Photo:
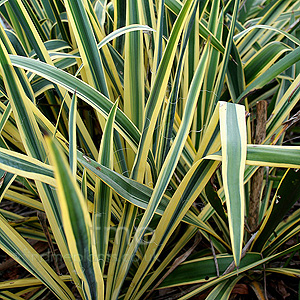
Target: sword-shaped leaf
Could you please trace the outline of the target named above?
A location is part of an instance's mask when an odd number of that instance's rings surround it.
[[[108,248],[109,237],[111,218],[111,205],[112,193],[111,188],[98,178],[97,177],[95,185],[94,207],[93,216],[93,232],[95,239],[98,260],[99,260],[101,269],[103,270],[105,265],[107,252]],[[98,160],[102,165],[108,168],[113,169],[113,125],[118,105],[118,101],[116,101],[108,117],[104,130],[102,138],[101,143]]]
[[[66,0],[64,1],[66,8],[67,14],[69,19],[70,25],[73,31],[85,69],[85,74],[86,72],[88,83],[97,89],[97,90],[101,91],[104,95],[108,96],[108,92],[102,63],[95,36],[93,32],[91,24],[86,11],[84,5],[83,1],[79,0]]]
[[[238,97],[236,101],[239,102],[243,100],[247,95],[249,93],[254,89],[258,89],[263,87],[266,84],[288,68],[300,60],[300,47],[297,48],[289,53],[283,58],[278,61],[270,67],[267,71],[263,73],[258,77],[249,85],[247,87],[242,94]]]
[[[222,150],[222,174],[227,208],[231,242],[233,254],[236,266],[238,267],[240,262],[244,232],[245,199],[244,192],[244,174],[246,159],[246,134],[245,111],[244,106],[222,102],[220,105],[220,126]]]
[[[77,152],[76,127],[76,119],[77,107],[77,103],[76,90],[72,98],[69,115],[69,160],[71,172],[76,179],[77,165]]]
[[[210,44],[208,43],[205,47],[193,78],[189,92],[181,124],[176,137],[163,165],[151,197],[147,208],[139,225],[142,228],[147,228],[153,216],[153,214],[161,199],[168,185],[179,159],[179,157],[182,151],[191,126],[192,120],[190,116],[194,114],[202,85],[207,66],[207,58],[209,54]],[[165,214],[163,217],[163,223],[165,227],[169,222],[169,226],[176,225],[176,217],[179,217],[181,212],[180,208],[183,204],[180,200],[187,200],[183,195],[182,199],[179,195],[173,200],[174,204],[170,206],[170,212]],[[139,244],[145,230],[144,229],[136,233],[135,237],[129,247],[128,254],[132,255]],[[150,267],[152,261],[145,260],[144,263],[146,267]],[[149,245],[157,245],[163,243],[162,239],[158,241]],[[214,170],[216,166],[208,166],[209,170]],[[140,280],[134,279],[131,287]],[[174,214],[174,220],[170,220],[170,217]],[[156,251],[151,251],[150,247],[149,253],[153,254]],[[209,180],[210,176],[208,175],[209,178],[203,179],[203,181]],[[158,236],[158,238],[163,238],[163,235]],[[149,259],[149,254],[145,256]],[[206,174],[211,172],[205,172]]]
[[[246,165],[263,166],[277,167],[288,168],[300,168],[300,146],[286,146],[264,145],[254,145],[248,144],[247,147]],[[222,150],[208,156],[204,157],[206,159],[212,159],[220,161],[222,160]]]
[[[244,277],[244,275],[240,275],[235,278],[226,280],[216,286],[209,294],[206,298],[206,300],[213,300],[218,299],[222,300],[229,299],[230,293],[231,295],[232,290],[238,281]]]
[[[140,31],[127,33],[125,37],[125,43],[124,86],[124,112],[141,131],[143,123],[145,97],[144,76],[145,78],[144,69],[143,40],[142,32]],[[126,7],[126,25],[137,24],[141,22],[141,18],[140,13],[142,4],[137,0],[128,0]]]
[[[276,228],[279,223],[290,209],[295,202],[299,199],[300,183],[300,173],[290,168],[286,173],[281,182],[277,191],[272,200],[272,202],[267,212],[264,220],[254,241],[253,247],[254,251],[261,251],[272,233]]]
[[[62,299],[66,300],[75,299],[68,287],[65,284],[46,262],[26,241],[15,229],[11,227],[5,218],[0,214],[0,248],[10,256],[44,284],[56,295],[58,299]]]
[[[192,284],[205,283],[209,280],[216,279],[217,277],[214,259],[211,255],[206,257],[198,258],[194,258],[188,261],[184,262],[173,271],[161,284],[158,288],[165,288],[183,285],[188,284]],[[229,254],[224,255],[215,255],[218,262],[219,270],[221,274],[225,271],[232,261],[233,260],[233,256]],[[241,267],[244,267],[257,261],[261,259],[260,253],[248,252],[245,256],[241,261]]]
[[[132,172],[132,178],[141,181],[143,178],[146,165],[144,163],[147,157],[152,140],[152,136],[154,131],[159,113],[162,106],[164,97],[168,83],[169,77],[171,73],[173,61],[175,57],[178,42],[179,42],[184,26],[189,19],[191,8],[195,5],[194,1],[187,0],[177,18],[172,30],[169,40],[157,71],[145,109],[144,122],[140,141]]]
[[[297,250],[300,248],[300,244],[299,243],[283,251],[267,257],[262,259],[259,259],[254,262],[250,263],[245,266],[241,267],[239,270],[235,270],[227,274],[221,276],[213,280],[212,280],[198,288],[178,299],[181,300],[187,300],[208,288],[212,287],[221,282],[243,272],[253,269],[263,264],[282,256]]]
[[[31,107],[32,103],[25,93],[17,75],[12,65],[5,47],[0,39],[0,67],[7,91],[10,102],[25,150],[30,157],[45,162],[47,159],[45,145],[44,141]],[[68,250],[65,243],[65,237],[60,230],[61,222],[61,212],[58,210],[56,193],[47,185],[38,181],[36,181],[37,188],[44,206],[51,227],[54,233],[55,238],[65,259],[66,264],[75,282],[78,280],[77,275],[74,273],[72,264],[68,257]]]
[[[92,224],[85,200],[76,181],[71,172],[63,153],[59,148],[56,142],[48,137],[47,142],[49,148],[51,160],[54,166],[54,171],[57,184],[57,190],[62,219],[63,228],[62,229],[65,233],[69,249],[74,266],[77,273],[82,282],[83,290],[86,298],[90,300],[97,299],[104,299],[104,284],[102,275],[96,253],[95,241],[91,231]]]
[[[87,84],[77,78],[66,72],[50,65],[45,64],[41,62],[27,58],[18,56],[10,56],[13,65],[29,70],[59,85],[73,93],[76,91],[76,95],[94,108],[105,117],[107,117],[113,104],[108,98]],[[124,113],[118,109],[116,115],[116,128],[120,133],[130,144],[133,149],[136,149],[139,141],[140,135],[139,131]]]
[[[212,45],[222,53],[224,53],[225,50],[224,47],[215,36],[216,35],[213,35],[211,31],[209,31],[205,25],[200,22],[199,23],[199,34],[206,39],[210,39]],[[165,4],[168,9],[170,9],[173,13],[178,14],[182,8],[183,4],[183,3],[177,0],[165,0]]]

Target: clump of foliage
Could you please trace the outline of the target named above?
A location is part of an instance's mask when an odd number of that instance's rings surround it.
[[[59,299],[189,299],[199,294],[208,299],[228,299],[236,286],[241,283],[263,300],[269,291],[264,284],[277,273],[280,278],[299,277],[300,271],[292,263],[299,258],[300,209],[295,204],[300,196],[300,148],[297,143],[298,100],[300,96],[300,49],[299,30],[300,2],[295,0],[255,1],[163,0],[159,1],[121,0],[11,0],[0,2],[0,11],[6,26],[0,28],[0,166],[1,170],[0,249],[28,272],[0,282],[0,299],[49,299],[55,296]],[[292,142],[286,143],[286,134]]]

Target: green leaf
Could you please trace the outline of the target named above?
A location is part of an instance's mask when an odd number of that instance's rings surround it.
[[[72,98],[69,115],[69,160],[71,172],[76,179],[77,167],[77,152],[76,131],[76,117],[77,107],[76,90]]]
[[[73,0],[66,0],[64,1],[70,24],[74,33],[75,38],[79,49],[80,55],[83,61],[89,84],[93,86],[106,96],[108,96],[107,84],[105,79],[103,67],[95,36],[93,32],[91,24],[86,11],[84,5],[83,1]]]
[[[269,43],[257,52],[252,58],[248,60],[244,67],[245,77],[247,83],[251,83],[258,76],[265,72],[270,67],[276,62],[281,55],[292,50],[284,44],[279,42],[274,41],[274,42]]]
[[[47,142],[50,152],[51,160],[54,166],[55,176],[57,183],[57,188],[60,210],[63,212],[62,217],[63,231],[65,232],[71,257],[76,271],[82,282],[83,289],[86,299],[104,299],[104,284],[102,275],[96,253],[95,242],[91,232],[92,224],[86,204],[78,185],[70,170],[62,152],[54,140],[47,138]]]
[[[267,11],[266,11],[264,15],[260,20],[258,25],[268,25],[275,21],[286,8],[289,4],[292,1],[281,0],[277,1],[276,1],[274,5]],[[255,29],[247,34],[238,45],[238,49],[240,53],[242,57],[253,45],[259,38],[263,33],[257,29]]]
[[[246,164],[250,165],[259,166],[279,167],[286,168],[300,168],[300,146],[286,146],[264,145],[254,145],[248,144],[247,149]],[[212,159],[220,161],[222,160],[222,152],[221,150],[217,152],[208,156],[204,157],[204,159]]]
[[[125,37],[125,45],[124,76],[124,112],[141,131],[143,125],[144,107],[145,98],[144,77],[145,77],[144,70],[143,40],[141,31],[127,33]],[[141,15],[140,17],[141,5],[140,0],[128,0],[126,7],[126,26],[133,24],[140,23]]]
[[[2,73],[8,95],[14,115],[24,147],[29,156],[43,162],[47,160],[45,145],[44,141],[31,107],[32,103],[26,95],[12,66],[7,52],[1,40],[0,41],[0,69]],[[74,272],[72,264],[68,256],[68,250],[65,242],[65,238],[60,229],[62,225],[61,222],[61,213],[58,207],[56,193],[47,185],[38,181],[36,181],[37,188],[41,198],[57,243],[62,253],[66,255],[64,256],[67,267],[75,282],[78,282],[78,277]]]
[[[16,261],[26,269],[44,284],[60,299],[66,300],[75,299],[68,287],[65,284],[38,253],[29,245],[21,235],[16,232],[16,230],[11,227],[3,216],[0,213],[0,245],[1,249],[9,255]]]
[[[229,297],[236,283],[244,277],[244,275],[240,275],[233,279],[231,279],[225,280],[225,281],[217,285],[209,294],[206,298],[208,300],[220,299],[221,300],[229,299]]]
[[[282,256],[292,252],[300,248],[300,244],[298,243],[288,249],[268,257],[263,259],[260,259],[254,262],[247,264],[247,265],[240,268],[225,275],[223,275],[218,278],[212,280],[198,288],[178,299],[182,300],[189,299],[193,296],[196,295],[210,287],[214,286],[222,281],[242,273],[243,272],[256,268],[262,264],[266,263]],[[187,272],[183,274],[189,274]]]
[[[59,85],[73,93],[76,91],[77,98],[80,98],[95,109],[104,116],[107,117],[111,108],[112,108],[113,104],[108,98],[82,81],[68,73],[54,67],[35,60],[17,56],[10,56],[13,64],[14,65],[36,73],[54,83]],[[118,109],[116,115],[116,128],[121,134],[130,144],[133,149],[136,149],[140,138],[140,133],[133,123],[125,116],[123,112]]]
[[[242,101],[253,89],[257,89],[261,88],[266,84],[277,76],[282,72],[300,60],[300,47],[298,47],[274,64],[267,70],[253,81],[236,100],[238,102]]]
[[[271,234],[285,215],[290,209],[294,203],[298,200],[300,189],[300,173],[290,168],[285,176],[279,188],[273,198],[271,206],[269,208],[263,223],[257,235],[252,248],[255,251],[261,251],[264,245],[267,241]]]
[[[108,186],[103,182],[99,180],[101,179],[96,179],[95,188],[94,206],[93,217],[93,232],[95,239],[97,254],[101,269],[104,270],[106,258],[108,247],[110,226],[111,220],[112,192],[109,186]],[[98,160],[102,165],[108,168],[113,168],[113,125],[118,105],[118,101],[116,101],[108,117],[104,130],[102,137]]]
[[[141,181],[144,175],[145,167],[143,163],[145,161],[149,151],[144,149],[150,149],[151,140],[155,127],[157,118],[159,114],[163,101],[171,71],[171,66],[175,57],[177,47],[181,34],[188,19],[190,11],[193,5],[197,5],[189,0],[185,2],[185,3],[180,13],[177,18],[172,30],[170,37],[156,75],[146,106],[145,111],[144,122],[140,141],[132,172],[132,178]]]
[[[242,247],[244,231],[245,198],[244,193],[244,174],[246,158],[246,145],[247,141],[246,134],[245,111],[244,107],[239,105],[235,105],[231,103],[224,103],[223,101],[220,105],[220,125],[222,148],[222,174],[227,208],[231,242],[234,259],[236,265],[238,268],[240,262]]]
[[[194,112],[197,104],[197,100],[202,86],[203,80],[207,65],[207,58],[209,54],[209,44],[207,44],[201,57],[190,88],[188,97],[181,124],[176,137],[163,165],[151,197],[147,208],[139,225],[141,229],[135,235],[133,241],[130,245],[127,253],[131,256],[135,253],[142,237],[151,220],[158,205],[168,185],[176,166],[184,146],[185,141],[189,132],[192,121],[190,117]],[[121,267],[125,271],[128,266],[124,263]]]
[[[199,34],[203,37],[208,40],[210,37],[211,41],[211,44],[218,50],[222,53],[224,53],[225,50],[224,47],[214,35],[200,22],[199,23]],[[183,5],[180,1],[176,0],[165,0],[165,4],[170,10],[176,14],[180,14],[179,13]]]
[[[214,259],[211,255],[203,258],[195,258],[189,261],[184,262],[173,271],[162,283],[158,288],[165,288],[178,286],[188,284],[192,284],[205,283],[212,280],[217,278]],[[218,263],[220,274],[224,272],[233,260],[233,256],[228,254],[224,254],[222,255],[217,255],[216,258]],[[241,260],[240,268],[242,268],[247,266],[261,259],[260,253],[250,252]]]

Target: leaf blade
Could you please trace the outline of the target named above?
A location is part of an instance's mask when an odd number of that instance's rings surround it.
[[[244,231],[245,200],[243,183],[246,158],[246,134],[245,111],[244,106],[236,106],[230,103],[220,103],[220,126],[222,150],[222,174],[227,207],[228,211],[228,217],[232,249],[236,266],[239,266],[241,255]]]

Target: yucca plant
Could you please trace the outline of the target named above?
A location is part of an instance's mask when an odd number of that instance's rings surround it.
[[[300,148],[297,143],[298,100],[300,95],[300,49],[299,30],[300,2],[295,0],[255,1],[185,0],[138,1],[74,0],[5,0],[0,2],[1,17],[6,25],[0,29],[1,116],[0,123],[0,163],[1,173],[0,248],[28,272],[17,278],[0,281],[0,298],[5,299],[116,299],[190,299],[198,294],[207,299],[228,299],[237,283],[242,283],[251,288],[259,299],[267,299],[266,281],[274,275],[299,277],[300,271],[292,263],[299,255],[300,210],[295,206],[300,194]],[[38,249],[34,241],[44,245],[43,249]],[[15,202],[23,211],[14,210]]]

